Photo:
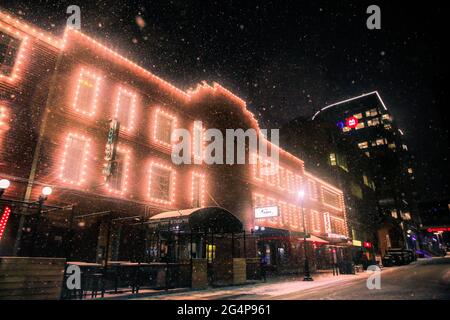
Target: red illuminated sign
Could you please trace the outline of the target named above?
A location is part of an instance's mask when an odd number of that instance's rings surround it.
[[[438,228],[428,228],[427,231],[431,233],[436,232],[445,232],[450,231],[450,227],[442,227]]]
[[[10,207],[5,207],[3,211],[2,218],[1,216],[0,223],[0,240],[1,240],[9,218],[11,211]]]
[[[359,123],[357,118],[354,117],[350,117],[346,119],[346,126],[350,128],[355,128],[358,124]]]
[[[369,242],[364,242],[363,245],[365,248],[371,248],[372,246],[373,245]]]

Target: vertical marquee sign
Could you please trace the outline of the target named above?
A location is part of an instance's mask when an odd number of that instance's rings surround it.
[[[110,120],[110,124],[107,138],[107,142],[105,148],[105,158],[104,158],[107,162],[103,170],[104,177],[106,182],[114,172],[116,164],[115,162],[117,149],[117,145],[119,133],[120,123],[115,119]]]
[[[5,207],[2,214],[0,221],[0,240],[1,240],[5,230],[11,212],[11,208],[9,207]]]

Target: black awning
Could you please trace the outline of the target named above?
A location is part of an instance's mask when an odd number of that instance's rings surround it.
[[[236,233],[243,232],[243,226],[240,220],[233,215],[232,213],[225,209],[220,207],[206,207],[202,208],[197,208],[164,212],[156,215],[150,218],[149,223],[155,223],[159,225],[178,225],[180,230],[188,228],[191,230],[219,233]]]

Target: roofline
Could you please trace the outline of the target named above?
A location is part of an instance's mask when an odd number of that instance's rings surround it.
[[[315,118],[320,112],[325,110],[331,107],[345,103],[361,98],[371,95],[375,94],[385,110],[388,110],[377,90],[374,91],[366,93],[344,100],[331,104],[328,105],[324,107],[318,111],[313,115],[312,120],[316,119]]]

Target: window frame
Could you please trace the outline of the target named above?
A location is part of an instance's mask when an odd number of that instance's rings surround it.
[[[148,178],[147,197],[151,202],[168,205],[174,204],[175,200],[176,174],[176,171],[172,167],[156,161],[152,161],[149,166],[148,173]],[[152,180],[153,176],[152,173],[153,167],[157,167],[159,169],[165,170],[169,171],[169,191],[168,200],[164,199],[157,198],[151,194],[152,188]]]
[[[119,86],[117,90],[116,97],[115,107],[114,112],[114,116],[120,123],[120,131],[131,133],[135,130],[135,123],[137,104],[137,95],[134,91],[127,89],[123,86]],[[127,110],[128,114],[128,122],[125,126],[119,119],[119,116],[122,111],[121,108],[122,107],[121,102],[121,96],[126,96],[130,98],[130,105]]]
[[[170,144],[165,141],[159,139],[158,136],[158,132],[159,126],[158,121],[158,117],[160,114],[166,118],[171,120],[171,136],[173,131],[177,126],[177,118],[174,114],[167,112],[160,108],[156,108],[155,112],[154,113],[154,120],[153,137],[153,141],[157,144],[164,147],[168,148],[172,148],[173,145],[173,141],[170,141]]]
[[[25,52],[28,48],[29,41],[29,37],[21,32],[16,30],[17,31],[13,31],[10,27],[4,24],[0,20],[0,32],[5,34],[20,41],[20,45],[19,46],[15,57],[14,58],[14,64],[12,68],[9,76],[0,73],[0,82],[4,82],[12,84],[16,82],[20,79],[20,75],[23,68]]]
[[[75,93],[73,100],[72,106],[76,113],[81,114],[85,116],[92,117],[95,115],[97,107],[100,88],[102,77],[98,74],[87,69],[82,67],[78,73],[76,86]],[[79,98],[82,79],[86,75],[92,79],[95,83],[93,89],[94,91],[92,99],[94,101],[89,101],[90,106],[90,110],[84,110],[78,106],[79,102]]]
[[[70,133],[66,135],[64,149],[62,156],[60,171],[59,177],[62,182],[67,184],[81,186],[86,182],[86,169],[88,161],[88,157],[90,148],[90,143],[91,139],[83,135],[76,133]],[[69,147],[69,141],[74,138],[80,140],[84,141],[83,154],[80,160],[80,171],[78,175],[80,179],[76,180],[69,179],[65,177],[65,171],[66,167],[67,155]]]

